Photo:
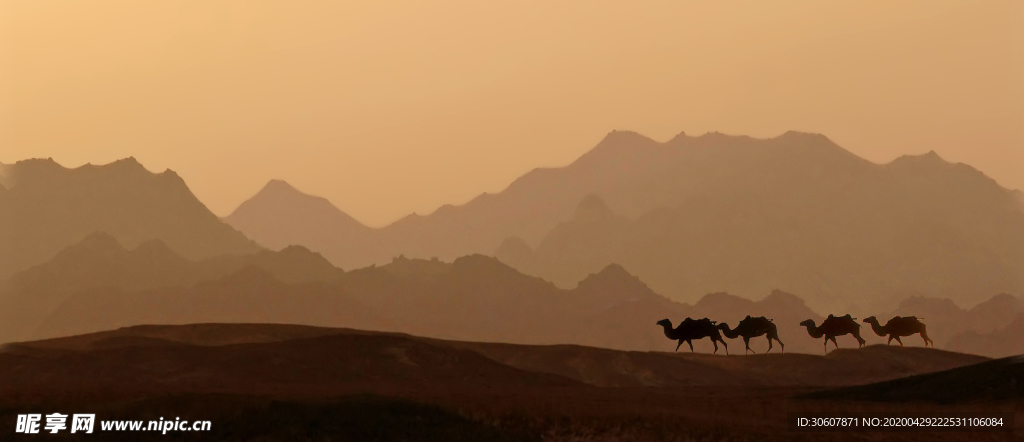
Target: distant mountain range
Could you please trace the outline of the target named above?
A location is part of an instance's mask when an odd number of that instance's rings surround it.
[[[662,144],[632,132],[613,132],[570,166],[530,171],[497,195],[485,194],[460,207],[446,206],[427,216],[412,215],[381,229],[367,229],[322,199],[306,195],[276,180],[224,220],[271,249],[297,243],[320,253],[344,269],[388,262],[393,256],[451,259],[470,254],[490,254],[528,274],[539,276],[565,288],[615,262],[642,279],[655,291],[677,300],[695,300],[707,293],[724,291],[750,298],[778,289],[800,294],[817,310],[840,310],[856,305],[889,311],[893,301],[917,294],[950,299],[969,306],[999,293],[1024,293],[1024,210],[1020,192],[1007,190],[968,165],[948,163],[934,153],[903,157],[881,166],[851,154],[821,135],[792,132],[768,140],[714,133],[693,137],[682,134]]]
[[[999,294],[968,309],[962,309],[949,299],[944,299],[915,296],[903,300],[896,309],[887,316],[918,316],[927,324],[929,335],[940,348],[951,348],[952,342],[958,340],[958,336],[966,332],[986,334],[1008,326],[1024,313],[1024,306],[1019,298],[1006,294]],[[999,357],[1006,356],[989,352],[982,353],[976,350],[973,353]],[[920,337],[908,338],[919,343]],[[964,347],[958,347],[958,351],[962,351]]]
[[[572,343],[628,350],[659,350],[673,347],[653,322],[705,316],[734,325],[747,314],[773,318],[789,351],[819,352],[820,344],[794,324],[805,319],[821,320],[821,313],[922,316],[938,345],[970,345],[972,335],[1010,333],[1023,309],[1015,295],[1024,291],[1024,208],[1021,191],[1008,191],[969,166],[949,163],[932,153],[878,165],[858,158],[819,135],[792,132],[767,140],[711,134],[659,143],[631,132],[615,132],[568,167],[530,171],[499,194],[482,196],[461,207],[445,206],[429,216],[410,216],[380,230],[363,226],[322,198],[305,195],[282,181],[273,181],[223,221],[208,211],[173,171],[153,175],[133,159],[67,170],[51,160],[31,160],[0,166],[0,342],[86,332],[145,323],[236,322],[285,322],[399,331],[437,338],[539,344]],[[1001,355],[1009,344],[985,349],[986,354]],[[711,351],[704,341],[696,348]]]
[[[1004,357],[1020,355],[1024,354],[1024,314],[1018,313],[1010,323],[988,332],[981,332],[974,330],[964,331],[950,339],[946,347],[952,350],[994,357]]]
[[[577,343],[621,349],[674,349],[655,322],[666,317],[680,320],[687,307],[658,295],[620,267],[613,265],[581,282],[576,290],[563,290],[538,278],[524,275],[490,257],[479,255],[463,257],[453,263],[396,258],[391,264],[345,272],[332,266],[319,255],[300,247],[289,247],[279,252],[263,251],[256,254],[213,258],[196,262],[182,258],[155,240],[128,251],[109,235],[95,234],[58,254],[53,260],[14,275],[0,291],[0,342],[62,336],[140,324],[175,324],[213,322],[252,322],[287,323],[415,332],[434,337],[487,341],[554,344]]]
[[[810,338],[798,322],[811,318],[819,323],[823,318],[796,296],[777,290],[757,302],[725,293],[708,294],[693,305],[675,302],[656,293],[635,276],[614,264],[584,278],[574,289],[562,289],[542,279],[521,273],[491,257],[473,254],[450,262],[399,257],[387,265],[344,271],[335,267],[320,255],[295,245],[276,252],[265,250],[250,255],[229,255],[197,261],[186,260],[155,239],[128,250],[110,235],[97,233],[57,254],[52,260],[18,273],[0,287],[0,342],[59,337],[143,324],[234,323],[282,323],[401,332],[442,339],[525,344],[576,344],[622,350],[673,351],[676,342],[666,339],[656,321],[668,318],[675,324],[687,317],[709,317],[734,327],[747,315],[770,317],[777,326],[787,352],[821,353],[823,340]],[[966,312],[947,300],[909,298],[896,313],[921,315],[941,348],[952,335],[967,332],[986,333],[1009,323],[1020,311],[1020,302],[1012,296],[1000,295]],[[768,349],[763,337],[753,339],[751,347],[759,353]],[[710,341],[694,342],[697,352],[712,352]],[[731,353],[743,352],[742,340],[729,340]],[[861,332],[871,343],[880,341],[865,324]],[[852,339],[839,339],[842,348],[854,347]]]
[[[260,249],[258,245],[218,219],[194,196],[180,177],[170,170],[157,174],[149,172],[132,157],[102,166],[88,165],[73,169],[64,168],[51,159],[36,159],[0,166],[0,281],[18,271],[49,260],[61,250],[96,232],[106,232],[127,246],[133,248],[149,240],[158,239],[175,252],[190,259],[200,259],[218,255],[252,253]]]
[[[279,322],[317,322],[318,315],[333,311],[343,303],[344,299],[321,299],[319,305],[310,305],[309,299],[323,294],[322,286],[338,280],[343,273],[321,257],[300,247],[290,247],[278,252],[264,251],[247,255],[226,255],[199,261],[188,260],[175,253],[160,240],[150,240],[128,251],[111,235],[97,233],[88,236],[83,241],[60,252],[51,260],[16,274],[0,287],[0,342],[42,336],[50,337],[93,330],[102,325],[114,327],[144,323],[161,323],[202,322],[203,315],[240,318],[250,321],[275,319]],[[371,319],[351,318],[359,325],[371,326]],[[297,309],[306,317],[289,317],[285,313]]]

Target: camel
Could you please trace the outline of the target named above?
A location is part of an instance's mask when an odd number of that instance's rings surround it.
[[[838,346],[835,337],[848,334],[852,334],[858,341],[859,347],[863,347],[866,341],[861,337],[859,332],[861,325],[856,322],[849,314],[841,317],[836,317],[830,314],[827,319],[823,321],[820,327],[816,327],[814,321],[809,319],[800,323],[800,325],[806,327],[811,337],[816,338],[825,337],[825,351],[827,355],[827,343],[831,340],[838,350]]]
[[[772,339],[778,341],[784,355],[784,345],[778,336],[777,329],[772,320],[763,316],[759,317],[752,317],[747,315],[745,319],[741,320],[735,329],[730,330],[728,324],[720,322],[717,326],[727,338],[732,339],[742,336],[746,347],[745,353],[752,350],[749,347],[749,339],[767,334],[768,343],[769,347],[766,353],[772,349]]]
[[[719,331],[715,326],[715,321],[706,318],[695,320],[687,318],[673,329],[670,319],[664,319],[657,322],[657,325],[661,325],[664,329],[665,336],[670,339],[678,341],[676,352],[684,341],[689,345],[692,353],[693,351],[692,340],[710,337],[715,349],[713,353],[717,353],[718,347],[717,342],[721,342],[725,348],[726,353],[728,354],[727,344],[722,337]]]
[[[876,334],[882,337],[888,335],[887,345],[895,338],[902,348],[903,344],[900,338],[904,336],[909,336],[919,333],[925,342],[926,348],[930,342],[934,349],[934,343],[928,336],[926,330],[926,325],[920,321],[917,317],[912,316],[904,317],[896,316],[891,319],[882,327],[875,317],[871,316],[863,320],[864,323],[869,323]]]

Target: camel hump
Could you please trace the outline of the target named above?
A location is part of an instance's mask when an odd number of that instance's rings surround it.
[[[903,325],[904,326],[909,326],[912,324],[921,324],[921,321],[915,316],[906,316],[904,317],[897,317],[890,321],[890,323]]]

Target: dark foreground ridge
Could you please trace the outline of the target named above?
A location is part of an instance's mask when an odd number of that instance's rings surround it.
[[[945,403],[1018,400],[1024,396],[1024,356],[1015,356],[939,372],[917,375],[883,382],[812,393],[804,396],[811,399],[829,399],[896,402],[928,401]]]
[[[96,412],[99,419],[156,419],[169,416],[213,421],[213,432],[176,435],[179,440],[733,440],[757,436],[757,440],[799,440],[786,433],[787,411],[842,411],[842,401],[804,401],[793,396],[838,387],[866,384],[956,368],[966,370],[991,364],[986,358],[931,349],[876,345],[860,349],[841,349],[824,356],[794,353],[744,356],[621,351],[573,345],[538,346],[439,340],[403,334],[279,324],[197,324],[176,326],[138,326],[85,335],[7,345],[0,350],[0,435],[11,434],[17,413]],[[124,440],[140,439],[124,432]]]

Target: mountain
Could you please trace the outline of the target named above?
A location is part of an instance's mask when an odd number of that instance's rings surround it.
[[[38,329],[65,304],[90,303],[95,311],[64,308],[68,318],[50,319],[62,323],[86,324],[78,328],[71,328],[74,332],[99,330],[104,318],[114,318],[120,321],[145,321],[153,315],[124,308],[139,303],[143,293],[157,293],[153,297],[170,306],[181,305],[172,295],[177,290],[192,287],[201,282],[216,280],[249,268],[259,269],[269,277],[284,283],[334,283],[344,274],[321,256],[298,246],[288,247],[279,252],[263,250],[250,255],[224,255],[201,261],[191,261],[180,256],[159,240],[150,240],[131,250],[126,249],[112,236],[102,233],[93,233],[79,243],[66,248],[49,261],[15,274],[4,284],[0,284],[0,341],[37,336]],[[169,309],[153,304],[146,307],[165,311]],[[244,302],[248,295],[239,297],[238,302]],[[253,275],[258,279],[267,279],[260,275]],[[250,316],[250,320],[256,320],[258,316]],[[81,298],[92,299],[86,303]]]
[[[1024,215],[1017,192],[1009,191],[970,166],[949,163],[934,153],[901,157],[887,164],[876,164],[857,157],[821,135],[791,132],[767,140],[713,133],[695,137],[681,134],[662,144],[636,133],[615,131],[567,167],[534,169],[497,194],[484,194],[461,206],[445,206],[428,215],[411,215],[381,229],[349,228],[293,239],[347,268],[386,263],[394,256],[451,259],[475,253],[492,254],[521,270],[567,287],[615,262],[645,281],[657,292],[678,300],[694,302],[705,294],[724,291],[750,298],[778,289],[800,294],[817,310],[842,310],[852,303],[874,305],[920,293],[973,305],[997,293],[1024,293]],[[249,227],[257,220],[239,215],[227,220],[249,235],[263,234]],[[277,207],[265,206],[264,213],[285,213],[292,206],[282,203]],[[274,232],[299,232],[305,228],[297,224]],[[329,225],[326,214],[316,225]]]
[[[371,253],[370,241],[371,229],[363,225],[334,206],[326,199],[304,194],[282,180],[272,180],[253,197],[242,204],[223,220],[258,243],[273,250],[278,250],[291,245],[302,245],[325,256],[337,265],[346,268],[355,267],[356,263],[351,257]]]
[[[807,319],[813,320],[819,325],[824,318],[806,306],[805,302],[797,296],[775,289],[766,297],[757,302],[726,293],[714,293],[706,295],[687,312],[695,318],[708,317],[727,324],[733,328],[748,315],[756,317],[761,316],[771,319],[776,326],[779,336],[786,345],[786,351],[795,351],[816,354],[822,351],[823,344],[820,339],[810,339],[805,328],[798,324]],[[758,337],[751,340],[751,349],[757,352],[765,352],[767,348],[767,337]],[[731,351],[742,351],[743,339],[736,339],[729,343],[735,342],[737,346]],[[847,341],[840,344],[848,347]],[[776,344],[774,348],[780,350]]]
[[[747,297],[778,288],[803,294],[817,310],[841,310],[858,303],[873,305],[919,292],[972,305],[1000,292],[1021,292],[1024,287],[1024,215],[1015,208],[1014,195],[969,166],[948,163],[934,153],[900,158],[884,166],[856,159],[824,138],[801,134],[788,134],[774,140],[735,140],[735,145],[755,143],[743,149],[755,164],[726,155],[727,149],[704,148],[704,158],[679,147],[687,166],[678,168],[677,177],[643,191],[659,195],[666,205],[642,214],[633,203],[603,204],[642,215],[632,218],[604,211],[602,216],[580,217],[586,206],[602,205],[591,195],[580,202],[577,214],[558,224],[532,249],[525,239],[509,238],[494,251],[497,257],[515,267],[567,287],[581,276],[611,261],[622,265],[661,293],[683,300],[709,292],[726,291]],[[668,196],[673,188],[681,195]]]
[[[49,260],[61,250],[96,232],[106,232],[128,247],[134,248],[149,240],[159,239],[176,253],[190,259],[200,259],[217,255],[251,253],[261,248],[213,215],[191,192],[181,178],[171,170],[156,174],[149,172],[132,157],[102,166],[87,165],[73,169],[64,168],[51,159],[36,159],[21,161],[3,168],[4,191],[0,192],[0,281],[18,271]]]
[[[618,266],[611,265],[583,280],[572,290],[559,289],[550,283],[521,273],[491,257],[472,255],[457,259],[449,264],[438,261],[416,260],[400,257],[386,266],[375,266],[346,272],[342,286],[346,293],[363,303],[380,311],[386,311],[403,332],[446,339],[533,344],[555,344],[570,343],[622,349],[646,350],[663,349],[674,346],[663,335],[656,322],[667,317],[680,321],[686,314],[686,306],[667,299],[655,293],[637,278]]]
[[[620,267],[612,265],[582,281],[576,290],[562,290],[543,280],[523,274],[492,258],[476,254],[447,263],[436,260],[411,260],[399,256],[391,264],[343,272],[320,255],[295,245],[276,252],[264,250],[255,254],[222,256],[199,261],[185,260],[155,239],[129,251],[110,235],[97,233],[57,254],[52,260],[13,275],[0,289],[0,341],[58,336],[140,324],[212,322],[273,322],[417,332],[429,336],[489,341],[555,344],[568,342],[627,349],[658,349],[672,346],[655,322],[665,317],[679,318],[686,307],[658,295]]]
[[[986,332],[980,332],[976,330],[970,330],[964,331],[952,337],[946,346],[949,350],[994,357],[1005,357],[1019,355],[1024,355],[1024,313],[1020,313],[1008,325]]]
[[[965,333],[986,334],[1010,325],[1024,312],[1024,305],[1017,297],[1007,294],[999,294],[966,310],[961,308],[948,298],[931,298],[916,296],[903,300],[895,310],[888,314],[877,317],[883,323],[893,316],[917,316],[927,325],[929,335],[939,347],[963,350],[964,347],[952,347],[954,337]],[[917,339],[906,342],[910,345],[919,345]],[[993,354],[970,351],[977,354]]]
[[[248,266],[238,271],[214,280],[200,282],[190,287],[175,287],[137,292],[130,292],[119,289],[90,290],[80,291],[69,297],[47,316],[33,334],[40,337],[58,337],[141,324],[180,324],[217,322],[240,323],[268,323],[299,324],[381,330],[395,327],[380,314],[341,292],[337,287],[321,282],[287,283],[280,281],[269,272],[256,266]]]
[[[686,317],[707,317],[734,327],[747,315],[768,317],[775,323],[787,353],[821,354],[823,340],[810,338],[798,323],[808,318],[820,323],[822,317],[796,296],[776,289],[758,302],[725,293],[709,293],[694,305],[682,304],[660,295],[621,266],[613,264],[583,278],[573,289],[563,289],[536,277],[526,275],[492,257],[474,254],[449,262],[395,257],[391,263],[343,272],[320,255],[297,245],[276,252],[264,250],[254,254],[222,256],[199,261],[185,260],[155,239],[129,251],[107,234],[93,234],[44,263],[14,275],[0,290],[0,342],[61,336],[143,324],[174,324],[220,322],[243,323],[285,323],[395,331],[443,339],[549,345],[572,344],[633,351],[669,351],[676,348],[655,322],[666,318],[677,324]],[[945,347],[949,337],[968,330],[984,334],[1010,323],[1021,310],[1018,299],[1009,295],[999,295],[966,311],[947,300],[908,297],[896,313],[923,317],[939,347]],[[768,350],[764,337],[753,338],[750,348],[759,354]],[[693,343],[697,352],[711,353],[712,344],[706,339]],[[869,343],[884,342],[865,327],[861,330]],[[742,352],[742,339],[728,340],[733,354]],[[852,339],[842,338],[841,347],[852,347]]]

